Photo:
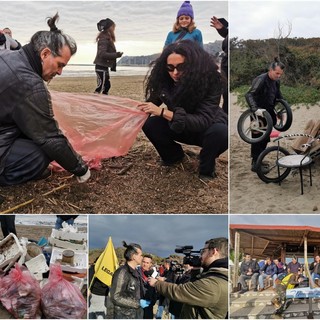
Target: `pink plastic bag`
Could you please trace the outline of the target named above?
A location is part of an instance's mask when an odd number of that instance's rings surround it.
[[[136,108],[139,102],[130,99],[113,96],[94,94],[83,94],[59,92],[51,92],[54,114],[59,124],[60,128],[67,137],[74,148],[84,159],[88,163],[91,168],[99,168],[101,159],[126,155],[133,144],[137,135],[148,116]]]
[[[14,268],[10,271],[8,275],[4,277],[0,280],[0,300],[4,307],[17,319],[40,319],[41,317],[40,303],[41,299],[41,290],[38,282],[25,267],[20,267],[18,263],[16,263]]]
[[[79,288],[72,283],[63,278],[61,266],[57,264],[50,265],[50,270],[48,282],[42,289],[41,302],[42,311],[46,318],[51,319],[82,319],[87,313],[87,305],[85,299],[81,293]]]

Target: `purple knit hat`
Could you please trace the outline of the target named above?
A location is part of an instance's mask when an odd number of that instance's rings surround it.
[[[194,19],[194,15],[192,5],[191,6],[190,1],[184,1],[179,10],[177,14],[177,18],[181,16],[182,15],[190,16],[193,20]]]

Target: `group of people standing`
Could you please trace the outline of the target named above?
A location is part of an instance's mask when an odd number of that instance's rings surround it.
[[[160,57],[153,62],[150,73],[145,80],[145,95],[146,101],[138,106],[141,111],[150,115],[143,127],[143,131],[159,153],[162,165],[171,166],[182,161],[184,157],[184,152],[179,142],[196,145],[201,147],[198,175],[204,181],[209,182],[217,176],[215,166],[216,158],[228,149],[228,132],[227,115],[220,106],[221,96],[226,87],[225,71],[221,74],[215,61],[202,47],[202,34],[195,26],[193,9],[189,1],[185,1],[179,9],[173,31],[169,33]],[[52,174],[48,168],[49,163],[54,160],[63,168],[76,176],[79,183],[86,182],[91,176],[89,168],[80,155],[76,153],[68,140],[63,134],[54,118],[50,94],[42,80],[47,82],[60,73],[77,50],[77,46],[73,38],[56,28],[57,14],[47,21],[50,31],[39,31],[32,36],[30,43],[14,53],[0,51],[0,78],[2,109],[0,116],[0,131],[3,133],[0,138],[0,186],[20,184],[32,180],[47,178]],[[115,51],[115,24],[110,18],[98,22],[97,53],[95,61],[98,83],[95,92],[108,94],[110,88],[109,69],[116,70],[116,59],[122,56],[122,52]],[[211,25],[219,30],[224,27],[214,16]]]
[[[227,238],[214,238],[205,242],[204,248],[200,250],[201,258],[201,271],[198,267],[195,272],[191,272],[192,268],[188,268],[183,276],[178,281],[172,267],[172,263],[169,259],[164,262],[162,271],[155,269],[151,255],[143,254],[141,245],[133,243],[127,244],[123,242],[125,249],[124,256],[126,262],[114,272],[110,289],[110,299],[113,305],[113,318],[118,319],[161,319],[166,304],[165,300],[170,300],[169,309],[172,318],[189,319],[204,318],[202,319],[226,318],[228,309],[228,242]],[[158,300],[158,308],[155,314],[153,310]]]

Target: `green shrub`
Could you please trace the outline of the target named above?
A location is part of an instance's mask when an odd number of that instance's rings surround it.
[[[292,87],[281,85],[281,91],[284,98],[290,105],[301,104],[305,104],[308,108],[308,106],[317,104],[320,105],[320,91],[315,88],[308,86],[300,86]],[[245,94],[250,88],[250,86],[245,85],[238,87],[233,90],[238,96],[238,104],[242,107],[247,107],[247,104],[245,100]]]

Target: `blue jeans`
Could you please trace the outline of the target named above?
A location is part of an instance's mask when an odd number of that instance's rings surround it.
[[[159,306],[158,307],[157,312],[155,317],[156,319],[160,319],[162,318],[163,310],[164,312],[164,307],[165,306],[161,305]]]
[[[263,289],[264,287],[264,281],[268,276],[269,278],[269,275],[262,273],[264,274],[260,274],[258,281],[259,281],[259,285],[260,289]],[[276,286],[275,280],[277,279],[277,274],[275,274],[272,276],[273,282],[273,288],[277,287]]]
[[[159,305],[161,306],[158,306],[157,312],[155,318],[158,319],[162,319],[162,315],[164,310],[164,306],[163,305]],[[170,313],[169,316],[170,314],[170,319],[175,319],[175,316],[174,315]]]
[[[55,225],[55,229],[57,229],[58,230],[63,228],[62,225],[63,222],[65,222],[69,225],[73,225],[74,223],[74,218],[71,218],[67,220],[63,220],[59,217],[57,217]]]

